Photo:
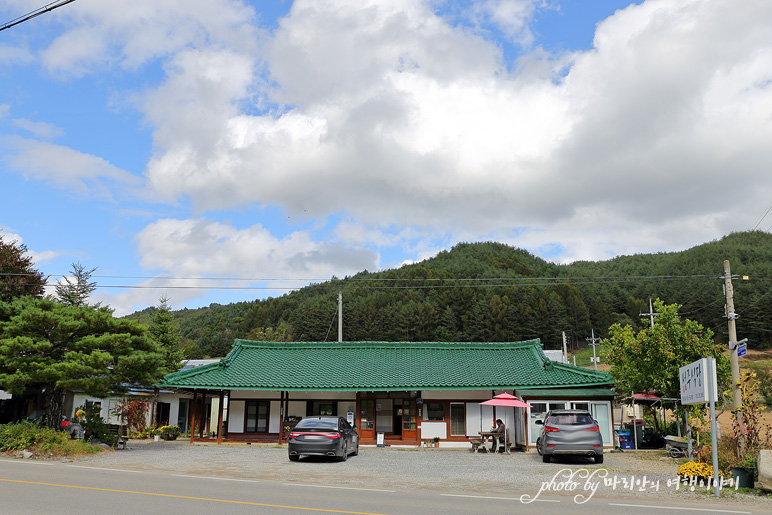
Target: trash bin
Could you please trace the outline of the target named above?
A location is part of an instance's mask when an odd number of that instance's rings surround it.
[[[631,439],[630,432],[629,430],[619,430],[617,431],[620,447],[622,449],[633,449],[633,443]]]

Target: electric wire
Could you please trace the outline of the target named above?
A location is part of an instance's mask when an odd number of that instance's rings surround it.
[[[57,0],[59,1],[52,2],[46,5],[7,22],[0,27],[0,31],[2,31],[29,20],[47,12],[48,12],[73,2],[76,0]]]
[[[757,220],[751,230],[752,231],[756,230],[761,223],[764,219],[769,213],[772,209],[772,201],[763,213]]]

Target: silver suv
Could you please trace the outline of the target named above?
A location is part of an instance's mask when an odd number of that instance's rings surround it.
[[[538,419],[535,424],[542,425],[541,435],[537,440],[537,451],[542,455],[544,463],[549,463],[553,455],[576,455],[594,457],[595,463],[603,463],[603,440],[598,425],[589,412],[584,410],[576,410],[560,409],[549,411],[543,421]]]

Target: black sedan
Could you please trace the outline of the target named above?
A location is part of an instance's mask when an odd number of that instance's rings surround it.
[[[356,426],[351,426],[344,417],[328,416],[314,416],[304,418],[298,422],[289,435],[288,444],[289,460],[298,461],[301,455],[311,455],[337,457],[341,461],[345,461],[349,454],[357,455],[359,450],[359,437],[356,431]]]

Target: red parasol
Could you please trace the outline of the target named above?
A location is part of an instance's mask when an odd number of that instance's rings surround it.
[[[501,393],[503,394],[496,395],[493,399],[479,403],[485,405],[501,406],[510,407],[519,407],[523,408],[527,407],[531,407],[531,405],[520,400],[516,397],[510,394],[506,393]]]
[[[513,395],[507,393],[503,393],[495,396],[493,399],[479,403],[482,405],[486,405],[508,407],[521,407],[519,408],[531,407],[531,405],[520,400]],[[504,438],[505,436],[505,451],[507,448],[507,436],[505,431]]]

